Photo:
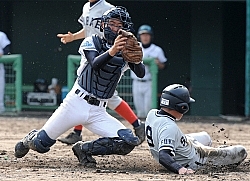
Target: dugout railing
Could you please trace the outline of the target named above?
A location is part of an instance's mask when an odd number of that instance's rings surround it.
[[[0,63],[4,63],[5,75],[5,84],[4,101],[6,112],[20,112],[22,109],[22,55],[18,54],[13,54],[11,55],[4,55],[0,56]]]
[[[125,100],[135,112],[134,103],[133,105],[132,86],[132,80],[130,76],[130,71],[126,71],[124,75],[121,79],[117,87],[117,91],[119,92],[119,96]],[[76,77],[76,73],[77,69],[79,66],[81,58],[80,55],[68,55],[67,60],[67,87],[69,91],[72,87],[75,81]],[[158,97],[157,96],[158,72],[158,68],[153,58],[146,58],[144,59],[143,60],[144,64],[148,65],[150,71],[152,75],[152,108],[157,108],[157,101]],[[113,112],[110,109],[109,112]]]

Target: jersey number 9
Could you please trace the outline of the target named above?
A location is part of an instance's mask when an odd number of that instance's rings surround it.
[[[146,132],[147,142],[150,147],[154,147],[154,145],[152,137],[152,128],[149,126],[146,127]]]

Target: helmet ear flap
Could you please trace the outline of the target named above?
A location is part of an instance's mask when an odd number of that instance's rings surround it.
[[[187,103],[183,102],[181,103],[177,103],[175,106],[176,109],[175,110],[182,114],[183,114],[187,113],[189,109],[189,105]]]

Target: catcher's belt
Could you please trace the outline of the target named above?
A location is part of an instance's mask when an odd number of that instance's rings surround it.
[[[101,107],[106,107],[108,102],[109,101],[105,101],[99,100],[95,97],[90,96],[78,89],[76,89],[75,94],[76,94],[87,101],[89,104]]]

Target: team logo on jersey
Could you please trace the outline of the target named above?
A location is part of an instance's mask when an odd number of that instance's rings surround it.
[[[85,47],[92,47],[93,46],[91,42],[87,41],[83,43],[82,46]]]
[[[88,16],[84,17],[83,14],[78,20],[78,22],[82,24],[84,26],[82,27],[89,26],[95,28],[99,30],[100,30],[101,22],[102,21],[97,18],[99,17],[93,18],[92,16],[92,18]]]
[[[161,104],[165,105],[169,105],[169,100],[167,99],[162,98],[161,100]]]

